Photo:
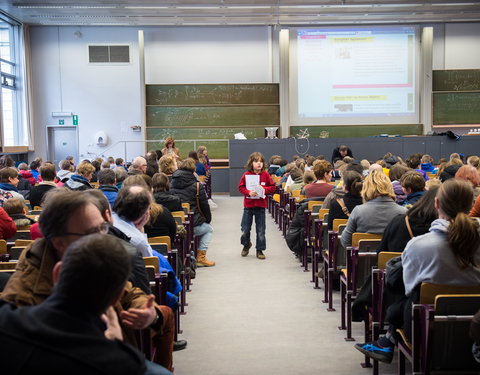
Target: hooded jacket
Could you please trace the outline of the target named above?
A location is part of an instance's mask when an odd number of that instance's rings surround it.
[[[18,170],[18,173],[25,179],[29,181],[29,182],[32,186],[35,185],[36,181],[35,177],[33,175],[30,171],[26,170]]]
[[[83,176],[74,174],[71,177],[65,184],[65,186],[71,190],[77,191],[81,191],[90,189],[94,188],[91,186],[89,181],[84,177]]]
[[[168,191],[169,192],[155,192],[154,195],[155,202],[162,205],[163,207],[167,208],[170,212],[181,211],[183,210],[180,199],[177,195],[175,195]]]
[[[414,238],[409,241],[402,255],[403,277],[405,288],[405,293],[408,297],[417,285],[424,282],[449,285],[464,286],[480,285],[480,269],[470,266],[465,269],[461,269],[448,242],[447,238],[449,223],[446,219],[437,219],[433,221],[428,233]],[[480,247],[474,255],[474,260],[476,264],[480,264]]]
[[[194,227],[202,224],[211,222],[211,212],[203,185],[197,181],[193,173],[189,171],[179,169],[174,172],[172,176],[171,188],[170,192],[180,197],[181,203],[190,203],[190,209],[194,214]],[[196,197],[197,193],[197,183],[199,186],[199,199],[200,209],[197,205],[197,201]]]

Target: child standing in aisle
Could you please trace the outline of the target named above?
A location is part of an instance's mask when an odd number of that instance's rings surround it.
[[[244,195],[244,210],[241,223],[241,228],[242,232],[241,239],[241,243],[243,247],[241,254],[244,258],[247,256],[252,245],[250,238],[251,228],[254,216],[255,217],[256,237],[256,255],[258,259],[266,259],[263,252],[266,248],[266,242],[265,231],[266,227],[265,216],[265,209],[267,205],[266,195],[274,194],[276,187],[271,177],[266,170],[264,157],[260,152],[255,152],[250,155],[245,167],[247,171],[242,175],[238,188],[239,192]]]

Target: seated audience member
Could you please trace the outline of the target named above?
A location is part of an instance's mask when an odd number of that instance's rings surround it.
[[[22,178],[26,180],[33,186],[36,184],[36,180],[33,176],[33,175],[29,170],[28,165],[25,163],[20,163],[18,166],[18,173]]]
[[[395,216],[406,212],[406,208],[395,203],[396,196],[395,196],[391,182],[387,176],[382,172],[378,171],[373,171],[365,178],[362,191],[362,196],[365,203],[361,205],[356,206],[351,213],[346,227],[341,236],[341,242],[344,247],[350,246],[353,233],[358,232],[378,234],[382,234],[385,228],[391,220]]]
[[[281,184],[286,183],[288,179],[290,172],[296,166],[294,162],[290,163],[288,163],[284,168],[284,172],[281,178],[280,183]],[[279,170],[282,169],[281,167]]]
[[[442,182],[438,179],[437,178],[433,178],[426,181],[425,185],[425,189],[428,190],[434,187],[438,187],[441,186]]]
[[[345,193],[343,196],[331,201],[328,218],[328,229],[331,230],[333,226],[333,219],[348,219],[351,213],[355,207],[363,203],[361,193],[363,185],[362,182],[362,175],[355,171],[345,171],[342,178],[343,180],[343,189]]]
[[[451,178],[454,178],[457,171],[461,168],[463,164],[449,162],[445,164],[445,167],[442,172],[439,167],[439,178],[441,182],[445,182],[447,180]],[[458,160],[460,159],[455,159]]]
[[[434,160],[433,159],[430,155],[426,154],[421,157],[421,169],[426,172],[432,173],[436,174],[437,170],[433,164]]]
[[[396,202],[399,204],[403,204],[407,196],[407,195],[403,189],[400,180],[403,175],[408,172],[413,170],[401,164],[397,163],[390,169],[389,177],[392,182],[393,189],[396,196]]]
[[[58,185],[59,187],[66,183],[74,173],[74,168],[70,162],[70,161],[66,160],[62,160],[59,164],[60,169],[57,173]]]
[[[478,156],[474,155],[467,157],[467,164],[471,166],[472,166],[478,170],[476,171],[480,171],[480,159]]]
[[[40,174],[39,169],[41,166],[42,165],[41,160],[42,159],[38,158],[36,159],[30,163],[30,172],[32,175],[35,181],[39,181],[38,180]]]
[[[275,173],[276,176],[280,176],[280,177],[284,175],[285,173],[286,167],[288,163],[289,162],[285,159],[281,159],[278,164],[281,167],[277,169]]]
[[[100,170],[105,169],[110,169],[110,164],[108,160],[104,160],[101,164],[101,166]],[[97,178],[98,180],[98,175]]]
[[[360,162],[360,163],[363,168],[362,174],[365,178],[367,174],[368,175],[370,164],[370,162],[366,159],[362,159]]]
[[[212,166],[210,160],[208,156],[208,151],[206,147],[204,146],[199,146],[197,149],[197,154],[200,161],[201,162],[203,163],[207,172],[211,169]]]
[[[353,158],[353,154],[351,150],[348,146],[342,145],[333,150],[331,162],[332,162],[333,165],[337,160],[343,160],[344,157],[348,156]]]
[[[0,239],[7,239],[12,237],[16,232],[17,231],[15,222],[12,219],[5,210],[1,207],[0,208]]]
[[[357,344],[355,347],[367,356],[386,363],[391,363],[396,342],[395,329],[403,327],[407,338],[411,337],[411,315],[412,303],[418,303],[421,282],[426,282],[445,285],[470,286],[480,285],[480,239],[478,222],[469,218],[466,214],[470,209],[473,196],[473,189],[467,181],[456,179],[449,179],[439,188],[435,201],[435,206],[438,212],[438,219],[433,221],[428,233],[414,238],[409,241],[402,255],[403,278],[405,289],[405,298],[402,308],[397,309],[397,314],[390,316],[388,320],[390,324],[387,334],[374,342],[363,344]]]
[[[90,184],[92,177],[96,170],[92,163],[85,161],[83,161],[77,166],[76,173],[71,176],[70,179],[65,182],[64,186],[71,190],[80,191],[94,188]]]
[[[208,260],[206,256],[209,244],[212,236],[213,228],[210,224],[212,218],[210,209],[204,187],[196,179],[194,175],[195,167],[195,160],[188,158],[181,162],[180,168],[173,173],[171,187],[170,191],[174,194],[180,197],[181,203],[190,203],[190,209],[194,214],[194,234],[200,237],[200,242],[197,254],[197,266],[206,267],[215,266],[215,262]]]
[[[169,236],[173,245],[174,243],[175,237],[177,230],[177,225],[175,220],[170,211],[166,208],[156,203],[152,203],[150,210],[150,217],[148,222],[144,225],[144,230],[148,237]]]
[[[455,178],[465,180],[471,183],[474,190],[474,202],[476,199],[480,194],[480,175],[475,167],[468,165],[464,165],[459,168],[455,174]]]
[[[133,161],[131,165],[128,170],[128,175],[131,176],[129,175],[145,174],[147,169],[147,162],[145,158],[140,156],[137,156]]]
[[[280,164],[281,160],[282,160],[280,155],[272,155],[269,160],[269,166],[267,172],[271,175],[275,175],[276,171],[280,168]]]
[[[422,175],[426,182],[429,178],[425,171],[420,168],[422,154],[416,153],[418,154],[413,154],[409,156],[409,157],[406,161],[407,166],[412,169],[422,174]]]
[[[292,192],[292,186],[295,186],[294,190],[299,190],[302,188],[303,184],[303,172],[300,168],[296,167],[295,167],[290,170],[289,176],[285,185],[285,190],[289,192]]]
[[[407,207],[413,204],[421,198],[425,192],[425,181],[420,173],[413,171],[409,171],[400,177],[400,182],[406,196],[405,200],[402,203],[402,205]]]
[[[188,155],[188,157],[193,159],[195,162],[195,173],[199,176],[206,176],[206,169],[204,164],[199,160],[198,155],[196,151],[190,151]]]
[[[35,221],[26,216],[28,209],[25,205],[21,200],[16,198],[12,198],[4,202],[3,208],[15,223],[17,230],[27,226],[35,223]]]
[[[120,189],[122,186],[123,182],[128,176],[126,169],[122,167],[117,167],[114,169],[115,175],[116,185],[117,189]]]
[[[102,169],[98,174],[98,181],[100,185],[98,189],[106,196],[112,208],[117,196],[119,190],[116,186],[115,173],[112,169],[108,168],[109,169]]]
[[[345,191],[343,188],[343,180],[341,179],[335,188],[331,190],[329,194],[326,196],[322,205],[322,209],[329,209],[332,201],[344,197]],[[342,178],[341,174],[347,171],[355,171],[361,174],[363,170],[362,166],[358,162],[354,162],[347,164],[343,163],[339,168],[340,178]]]
[[[9,167],[15,167],[15,162],[11,156],[7,154],[0,156],[0,169],[6,168]]]
[[[51,276],[54,286],[52,293],[45,301],[37,306],[26,307],[18,309],[6,302],[0,302],[0,344],[4,353],[11,359],[1,366],[5,373],[33,372],[56,373],[60,369],[68,369],[68,374],[145,374],[147,370],[157,374],[170,374],[167,370],[150,362],[146,363],[144,355],[134,348],[123,342],[123,335],[113,306],[121,299],[130,271],[130,260],[126,251],[115,237],[93,234],[81,238],[69,246],[61,262],[56,263]],[[20,352],[28,355],[19,356]]]
[[[313,169],[313,164],[316,159],[314,156],[310,155],[309,155],[305,157],[305,161],[306,163],[305,167],[305,171],[308,171]]]
[[[109,161],[110,167],[112,169],[116,168],[115,159],[111,156],[110,155],[107,159],[108,163]]]
[[[414,237],[424,234],[428,232],[432,222],[439,217],[434,205],[435,199],[439,186],[435,186],[430,189],[414,204],[410,207],[406,213],[395,216],[386,227],[383,234],[381,243],[376,252],[384,251],[389,252],[403,252],[409,240]]]
[[[164,147],[161,151],[163,156],[164,155],[169,155],[173,156],[176,160],[180,160],[180,151],[175,145],[175,140],[170,136],[165,139],[164,143]]]
[[[55,172],[55,168],[53,164],[46,164],[40,168],[40,174],[42,181],[37,185],[32,187],[29,198],[31,207],[33,208],[36,206],[42,206],[42,202],[44,197],[46,193],[53,189],[58,188],[54,181],[56,176]]]
[[[164,173],[161,172],[154,175],[152,179],[153,195],[154,199],[156,203],[161,205],[169,210],[170,212],[181,211],[183,210],[180,199],[180,197],[170,192],[170,182],[168,176]]]
[[[11,198],[19,198],[24,204],[25,200],[23,195],[19,193],[17,186],[19,181],[18,177],[18,173],[16,169],[11,167],[7,167],[0,170],[0,202],[2,205],[4,200]]]
[[[171,155],[165,155],[160,158],[159,163],[159,168],[160,172],[161,172],[168,176],[169,180],[170,181],[171,181],[171,177],[174,172],[178,169],[177,162],[176,158],[175,158]]]
[[[323,160],[315,164],[313,169],[316,179],[316,181],[312,183],[305,186],[304,190],[306,198],[321,197],[323,198],[327,196],[333,188],[333,185],[329,184],[329,182],[331,179],[331,172],[333,168],[331,164],[327,161]]]
[[[145,158],[147,163],[147,167],[145,172],[148,176],[153,177],[154,174],[159,172],[158,160],[157,159],[157,154],[156,152],[152,150],[147,153]]]
[[[101,158],[97,158],[93,160],[92,159],[91,164],[94,168],[94,170],[91,177],[89,181],[94,182],[98,182],[98,180],[97,175],[101,168],[101,164],[103,163],[103,159]],[[78,167],[77,165],[77,169],[78,171]]]
[[[44,237],[29,245],[22,254],[16,271],[10,278],[0,298],[19,307],[41,304],[51,293],[53,286],[51,276],[53,268],[56,262],[61,260],[68,246],[86,235],[96,233],[106,234],[108,228],[93,198],[86,193],[64,189],[60,189],[47,195],[39,221],[41,232]],[[152,305],[152,297],[133,287],[131,283],[126,284],[120,303],[116,305],[116,310],[121,319],[124,341],[135,346],[137,345],[133,329],[143,329],[150,327],[156,336],[155,341],[158,345],[155,361],[170,370],[172,369],[172,358],[174,327],[174,318],[172,310],[165,306]],[[88,293],[92,292],[84,288]]]
[[[313,182],[315,178],[314,179],[314,174],[312,171],[308,171],[308,170],[304,172],[299,168],[293,168],[291,172],[290,171],[290,176],[292,179],[292,183],[289,187],[289,191],[292,192],[296,190],[302,190],[303,186],[305,185],[304,180],[304,178],[305,174],[309,174],[311,177],[313,174],[313,178],[311,182]]]

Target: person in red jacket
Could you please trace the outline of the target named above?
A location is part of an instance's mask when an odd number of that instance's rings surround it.
[[[260,259],[266,259],[263,252],[266,248],[266,242],[265,231],[266,227],[265,216],[265,209],[267,206],[266,196],[275,193],[276,187],[271,177],[266,170],[264,157],[260,152],[255,152],[250,155],[245,167],[247,170],[241,178],[238,188],[239,192],[244,196],[244,209],[241,224],[242,235],[241,236],[241,243],[243,247],[241,254],[243,257],[247,256],[252,245],[250,238],[251,228],[254,216],[255,217],[256,237],[256,256]]]
[[[17,229],[15,223],[3,208],[4,207],[0,207],[0,239],[7,239],[11,237],[16,233]]]

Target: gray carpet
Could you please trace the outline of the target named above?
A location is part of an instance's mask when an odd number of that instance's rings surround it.
[[[207,257],[217,262],[215,267],[198,269],[191,292],[187,293],[187,314],[181,317],[181,327],[183,331],[179,338],[189,340],[187,349],[174,353],[175,375],[238,375],[347,374],[370,375],[372,370],[359,367],[364,357],[352,347],[355,343],[344,341],[345,331],[338,330],[339,320],[339,309],[335,312],[326,312],[326,305],[321,302],[323,290],[314,290],[310,282],[311,274],[303,272],[298,261],[287,247],[281,233],[267,211],[267,243],[266,260],[256,259],[254,247],[247,258],[240,257],[240,224],[243,208],[243,198],[218,195],[213,198],[219,207],[212,212],[214,231]],[[396,374],[396,361],[390,365],[381,365],[379,374]],[[363,323],[354,323],[354,337],[362,343]],[[334,295],[335,307],[338,307],[338,293]]]

